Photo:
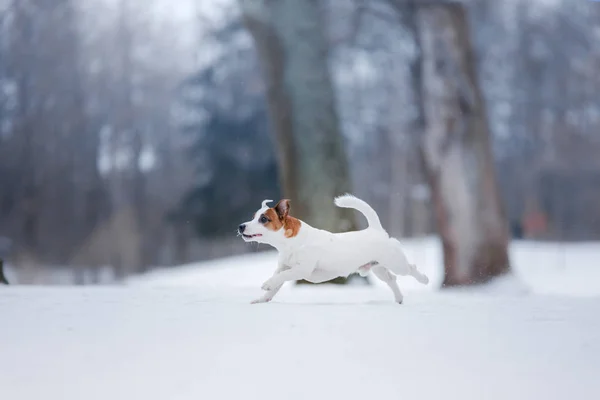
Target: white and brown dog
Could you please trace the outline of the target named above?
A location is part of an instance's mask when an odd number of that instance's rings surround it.
[[[392,290],[396,302],[402,304],[403,296],[396,282],[396,275],[410,275],[423,284],[430,282],[427,276],[418,271],[416,267],[408,262],[398,240],[391,238],[383,228],[376,212],[366,202],[348,194],[335,198],[335,204],[339,207],[356,209],[364,215],[368,222],[368,229],[343,233],[333,233],[315,228],[290,215],[290,201],[285,199],[280,201],[272,209],[266,205],[273,200],[265,200],[253,219],[240,225],[238,231],[246,242],[256,242],[269,244],[279,251],[278,266],[274,274],[261,287],[267,293],[251,303],[270,302],[286,281],[304,280],[314,283],[320,283],[339,277],[346,277],[356,272],[365,277],[370,270]]]

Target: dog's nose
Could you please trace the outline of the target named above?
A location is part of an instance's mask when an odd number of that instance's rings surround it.
[[[240,224],[242,225],[239,225],[238,229],[239,233],[243,233],[245,231],[246,225],[244,224]]]

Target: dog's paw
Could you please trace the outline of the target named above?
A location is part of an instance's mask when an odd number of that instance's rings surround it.
[[[257,299],[256,299],[252,301],[251,300],[251,304],[255,304],[266,303],[270,302],[273,299],[269,298],[266,298],[262,297]]]

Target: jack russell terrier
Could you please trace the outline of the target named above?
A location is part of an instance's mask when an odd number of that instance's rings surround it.
[[[389,236],[382,226],[377,214],[366,202],[351,195],[347,194],[334,199],[338,207],[356,209],[364,215],[368,222],[368,229],[343,233],[333,233],[315,228],[290,215],[290,201],[286,199],[279,201],[275,207],[271,208],[266,205],[273,200],[264,200],[261,207],[255,214],[253,219],[240,225],[237,231],[244,241],[269,244],[279,251],[278,265],[274,274],[261,286],[266,293],[251,303],[270,302],[286,281],[305,280],[312,283],[321,283],[339,277],[346,277],[356,272],[365,277],[371,269],[375,276],[387,284],[392,291],[396,302],[402,304],[403,296],[396,282],[396,275],[411,275],[420,283],[427,284],[430,280],[407,260],[399,241]]]

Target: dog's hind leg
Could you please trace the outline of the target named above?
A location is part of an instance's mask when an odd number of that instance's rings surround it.
[[[422,284],[428,284],[429,278],[424,274],[420,272],[414,264],[410,264],[404,253],[400,251],[394,251],[394,252],[385,254],[378,260],[392,272],[397,275],[404,276],[410,275]]]
[[[415,265],[410,263],[401,247],[400,242],[394,238],[389,238],[392,245],[392,251],[384,252],[381,258],[381,263],[389,268],[389,270],[398,275],[404,276],[409,275],[414,277],[419,282],[423,284],[428,284],[429,278],[424,274],[419,271]]]
[[[420,272],[414,264],[409,264],[410,271],[410,275],[414,277],[418,282],[425,285],[429,283],[429,278],[424,274]]]
[[[397,303],[402,304],[403,300],[403,296],[396,281],[396,276],[383,266],[381,265],[376,265],[371,269],[377,278],[378,278],[387,284],[394,294],[395,300]]]
[[[405,276],[409,275],[413,277],[420,283],[425,285],[429,283],[429,278],[424,274],[420,272],[414,264],[410,264],[405,259],[400,261],[399,263],[397,259],[396,262],[391,262],[391,260],[386,260],[386,262],[381,264],[389,266],[389,270],[394,273],[401,276]]]

